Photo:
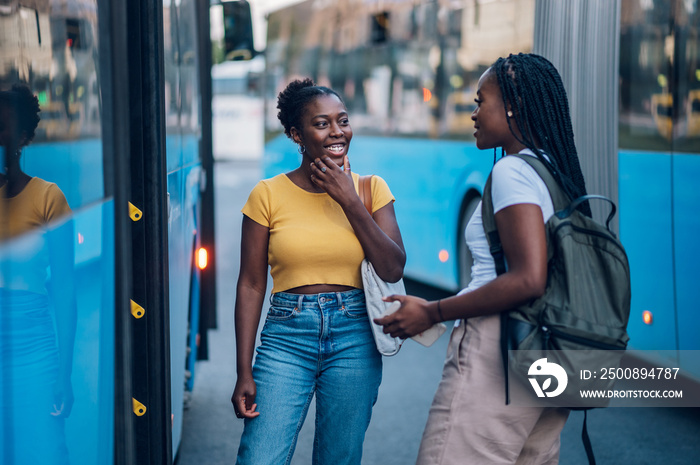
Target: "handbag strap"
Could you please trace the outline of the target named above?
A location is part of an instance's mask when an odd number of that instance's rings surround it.
[[[358,183],[358,194],[360,199],[371,216],[372,214],[372,204],[371,187],[371,183],[372,175],[367,175],[365,176],[360,176]]]

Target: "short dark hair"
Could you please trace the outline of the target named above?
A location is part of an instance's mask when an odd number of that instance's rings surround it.
[[[512,133],[520,135],[519,141],[535,153],[545,164],[572,200],[586,194],[585,182],[576,149],[567,96],[561,77],[552,63],[544,57],[534,54],[510,54],[507,58],[500,58],[490,67],[497,79],[503,97],[504,111],[512,110],[513,117],[507,119],[512,132],[511,121],[515,121],[518,131]],[[583,213],[591,215],[589,203],[585,201],[580,207]],[[543,151],[549,158],[549,163],[543,156]]]
[[[0,91],[0,103],[9,105],[17,120],[17,126],[18,130],[25,133],[28,143],[34,138],[36,129],[40,120],[40,107],[38,99],[27,85],[23,83],[17,83],[9,90]]]
[[[294,127],[301,130],[303,114],[309,102],[320,96],[327,95],[334,95],[344,104],[343,100],[338,93],[331,89],[323,86],[317,86],[309,77],[302,80],[295,80],[289,83],[285,89],[279,93],[277,107],[279,111],[277,116],[284,128],[285,134],[292,139],[291,128]]]

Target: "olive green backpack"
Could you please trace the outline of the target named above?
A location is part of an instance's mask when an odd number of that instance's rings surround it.
[[[616,211],[615,203],[605,197],[594,195],[583,196],[571,202],[545,165],[536,157],[514,154],[532,166],[546,184],[552,199],[555,213],[545,224],[548,266],[546,290],[542,296],[524,305],[501,314],[501,347],[506,378],[506,403],[509,403],[508,384],[509,373],[528,385],[528,369],[546,351],[567,351],[555,361],[569,374],[567,389],[555,399],[554,405],[583,409],[606,406],[609,399],[599,399],[596,404],[581,405],[579,387],[584,387],[577,371],[585,365],[611,366],[619,363],[629,338],[626,330],[629,316],[631,295],[629,263],[624,248],[608,226]],[[482,201],[482,220],[498,275],[506,272],[506,263],[495,222],[491,192],[491,176],[488,177]],[[601,199],[611,203],[612,209],[604,227],[577,210],[577,206],[588,199]],[[588,443],[587,452],[592,460],[592,452]],[[584,444],[588,435],[584,427]],[[613,379],[605,388],[612,387]],[[590,359],[598,356],[601,360]]]

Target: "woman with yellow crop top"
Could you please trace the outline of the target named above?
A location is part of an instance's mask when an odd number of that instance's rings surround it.
[[[0,261],[0,351],[4,355],[0,359],[0,393],[0,409],[3,428],[13,433],[0,435],[0,456],[9,464],[41,463],[49,465],[69,463],[64,424],[72,409],[73,397],[71,382],[72,360],[76,319],[74,284],[71,271],[74,258],[72,224],[66,222],[46,233],[49,223],[69,215],[71,210],[61,190],[54,184],[24,173],[19,165],[22,149],[32,141],[39,122],[40,105],[37,98],[26,85],[16,84],[9,90],[0,91],[0,146],[2,157],[0,180],[0,241],[3,245]],[[51,292],[46,288],[49,268],[51,272]]]
[[[315,464],[360,464],[364,437],[381,380],[382,361],[374,342],[366,311],[360,269],[363,258],[367,257],[381,278],[396,282],[403,274],[405,254],[393,207],[394,199],[386,183],[376,175],[372,179],[372,215],[367,211],[357,194],[358,176],[349,169],[348,150],[352,135],[347,109],[337,92],[306,79],[292,82],[278,96],[278,115],[286,133],[299,147],[303,162],[296,170],[258,182],[243,209],[241,265],[235,309],[238,378],[231,399],[237,416],[246,420],[236,463],[243,465],[287,464],[291,461],[297,438],[312,398],[316,396],[316,425],[313,456]],[[268,265],[273,281],[271,303],[262,332],[254,367],[252,363],[257,330],[265,297]]]

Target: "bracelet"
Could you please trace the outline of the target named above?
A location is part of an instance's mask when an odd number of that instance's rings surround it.
[[[441,300],[440,298],[437,302],[437,308],[438,314],[440,318],[440,321],[446,321],[442,313],[440,305]]]

